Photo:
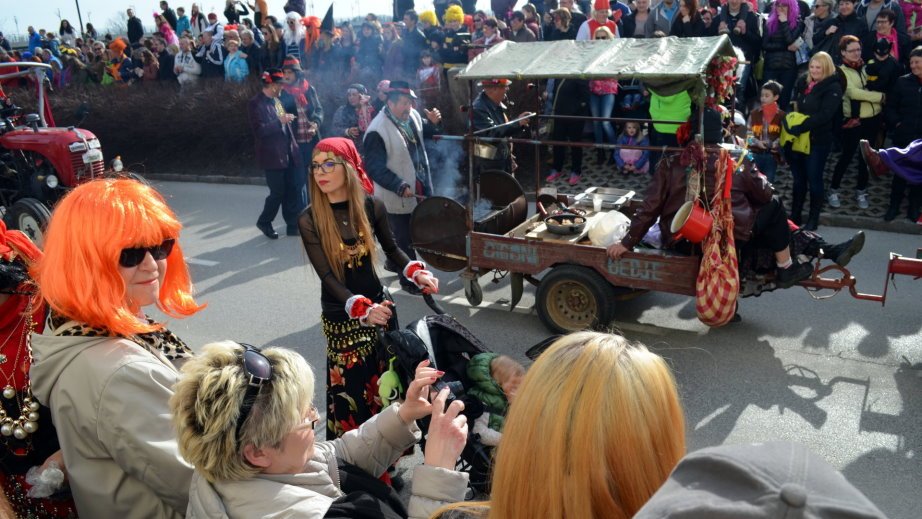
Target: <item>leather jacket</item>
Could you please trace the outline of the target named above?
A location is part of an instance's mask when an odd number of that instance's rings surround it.
[[[640,242],[659,216],[664,249],[676,245],[670,228],[673,218],[686,200],[688,174],[685,167],[681,165],[677,154],[672,154],[661,161],[649,185],[642,202],[635,212],[628,233],[620,243],[630,250]],[[758,211],[771,201],[774,191],[772,186],[768,181],[752,164],[749,160],[745,160],[742,166],[734,173],[731,191],[731,199],[734,222],[734,236],[737,242],[744,242],[750,239]],[[718,152],[708,152],[704,177],[704,198],[713,199],[716,176]]]

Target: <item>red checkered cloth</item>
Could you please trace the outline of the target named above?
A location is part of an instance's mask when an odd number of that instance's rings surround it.
[[[723,166],[724,171],[718,169],[715,190],[717,194],[714,201],[711,205],[714,224],[703,245],[703,256],[696,283],[696,310],[699,320],[708,326],[717,327],[727,324],[735,314],[740,285],[738,265],[734,236],[734,225],[730,195],[733,173],[738,166],[726,150],[721,150],[718,164]]]

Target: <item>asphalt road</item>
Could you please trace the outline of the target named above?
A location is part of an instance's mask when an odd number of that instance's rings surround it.
[[[892,518],[916,519],[922,500],[922,380],[922,282],[903,277],[890,288],[886,307],[841,295],[817,302],[799,287],[741,301],[742,323],[712,330],[697,322],[692,298],[651,293],[620,304],[614,326],[632,340],[642,341],[669,360],[675,371],[686,413],[689,450],[720,444],[783,440],[800,441],[822,455]],[[320,330],[319,283],[297,238],[266,239],[253,225],[267,191],[265,187],[166,182],[157,184],[186,226],[181,239],[201,301],[209,307],[195,317],[170,324],[196,350],[209,341],[226,339],[293,348],[304,355],[318,374],[317,402],[322,402],[325,341]],[[518,309],[511,313],[503,303],[509,296],[508,280],[492,283],[484,278],[484,304],[477,308],[468,306],[456,274],[438,273],[443,289],[439,299],[448,311],[492,349],[526,361],[524,351],[549,335],[533,311],[534,289],[528,286]],[[849,265],[862,292],[882,293],[889,251],[912,255],[922,243],[919,236],[868,231],[866,249]],[[428,312],[421,299],[401,292],[394,276],[382,271],[382,281],[391,284],[403,325]],[[852,229],[820,228],[830,243],[848,238]],[[275,227],[285,234],[280,215]]]

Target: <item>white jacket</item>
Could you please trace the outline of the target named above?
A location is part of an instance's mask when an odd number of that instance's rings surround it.
[[[195,59],[191,52],[179,52],[174,59],[174,71],[177,75],[177,79],[180,84],[188,84],[197,81],[201,71],[201,65]]]
[[[355,429],[333,441],[316,443],[314,454],[300,474],[273,475],[262,474],[250,479],[241,481],[219,481],[211,484],[197,471],[193,477],[189,494],[189,505],[186,517],[192,519],[262,518],[323,518],[333,502],[343,496],[339,483],[338,459],[361,468],[370,474],[381,474],[401,456],[404,451],[418,441],[421,433],[415,423],[409,426],[404,424],[397,413],[398,405],[394,404]],[[423,465],[414,469],[412,492],[408,512],[410,518],[428,518],[439,506],[463,500],[469,474]]]
[[[32,334],[33,360],[30,372],[33,394],[41,403],[50,407],[60,443],[71,489],[80,516],[90,518],[180,518],[187,507],[192,468],[179,454],[168,402],[173,393],[172,387],[181,376],[175,366],[160,353],[153,353],[129,340],[109,337],[53,336]]]

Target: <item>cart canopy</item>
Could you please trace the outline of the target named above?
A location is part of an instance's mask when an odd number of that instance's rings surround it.
[[[621,38],[610,40],[579,41],[569,40],[546,42],[519,43],[504,41],[476,57],[457,77],[465,80],[506,79],[521,80],[526,79],[563,78],[595,79],[602,78],[635,79],[643,81],[645,85],[660,95],[671,95],[691,89],[694,98],[704,94],[706,70],[712,59],[717,56],[738,57],[728,37],[722,35],[717,37],[701,37],[683,38],[671,37],[647,39]]]

